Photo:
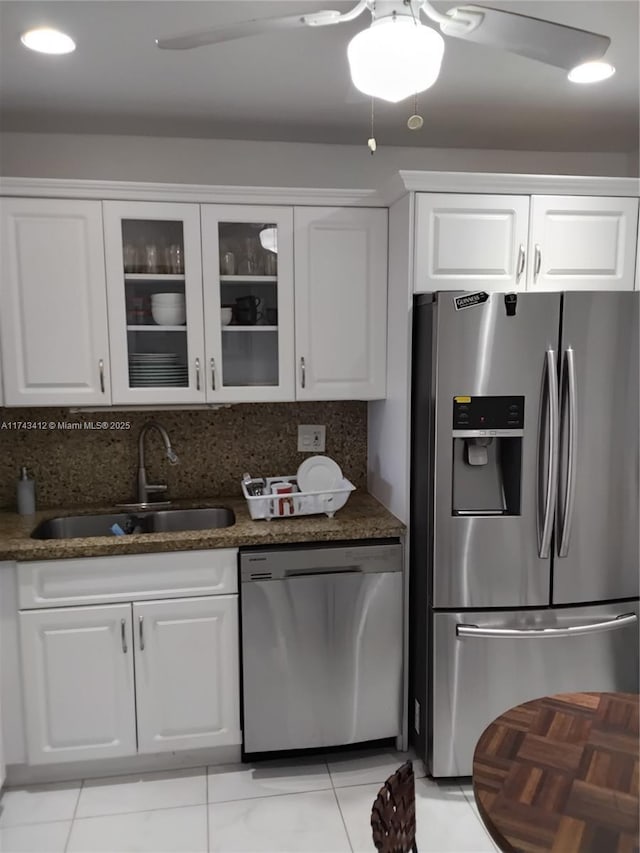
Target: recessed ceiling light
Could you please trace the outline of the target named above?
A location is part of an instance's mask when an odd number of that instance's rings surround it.
[[[44,27],[31,30],[24,33],[21,37],[21,42],[30,49],[40,52],[50,54],[65,54],[74,51],[76,47],[75,42],[66,34],[54,29]]]
[[[615,68],[611,65],[602,61],[592,61],[584,63],[573,68],[568,75],[568,79],[573,82],[580,83],[592,83],[604,80],[612,76],[615,72]]]

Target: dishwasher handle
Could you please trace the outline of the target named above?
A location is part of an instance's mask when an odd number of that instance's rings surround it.
[[[362,567],[357,565],[350,565],[342,567],[333,566],[286,570],[283,577],[288,578],[318,576],[340,574],[362,573]]]

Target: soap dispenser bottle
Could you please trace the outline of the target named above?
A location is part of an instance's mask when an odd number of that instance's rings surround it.
[[[36,510],[35,495],[35,479],[28,477],[27,468],[23,466],[20,472],[20,477],[17,483],[17,505],[18,513],[22,515],[30,515],[34,514]]]

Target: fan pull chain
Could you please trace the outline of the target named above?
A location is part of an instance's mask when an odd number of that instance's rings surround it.
[[[422,117],[418,113],[418,94],[417,91],[414,95],[414,103],[413,114],[407,119],[407,126],[409,130],[418,130],[422,128],[424,121]],[[415,27],[419,26],[419,22],[414,13],[413,5],[409,2],[408,4],[410,9]]]
[[[407,123],[407,127],[411,130],[418,130],[422,128],[424,123],[424,120],[422,116],[418,114],[418,95],[419,94],[415,93],[414,98],[414,111],[412,115],[408,118]]]
[[[371,101],[371,119],[370,136],[367,143],[369,149],[372,156],[374,154],[377,148],[377,144],[374,133],[374,99],[372,96]]]

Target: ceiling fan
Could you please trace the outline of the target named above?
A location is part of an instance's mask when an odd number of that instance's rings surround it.
[[[615,69],[600,60],[611,42],[607,36],[516,13],[473,5],[460,6],[443,13],[436,10],[428,0],[360,0],[353,8],[345,13],[329,10],[271,18],[256,19],[209,28],[172,37],[156,39],[156,44],[163,49],[183,50],[229,41],[273,31],[306,27],[320,28],[354,20],[367,9],[373,18],[370,27],[360,32],[350,41],[347,52],[354,86],[366,94],[395,103],[430,87],[438,77],[444,51],[442,34],[494,47],[568,70],[570,79],[576,82],[593,82],[611,75]],[[427,19],[431,26],[422,23],[421,14]]]

